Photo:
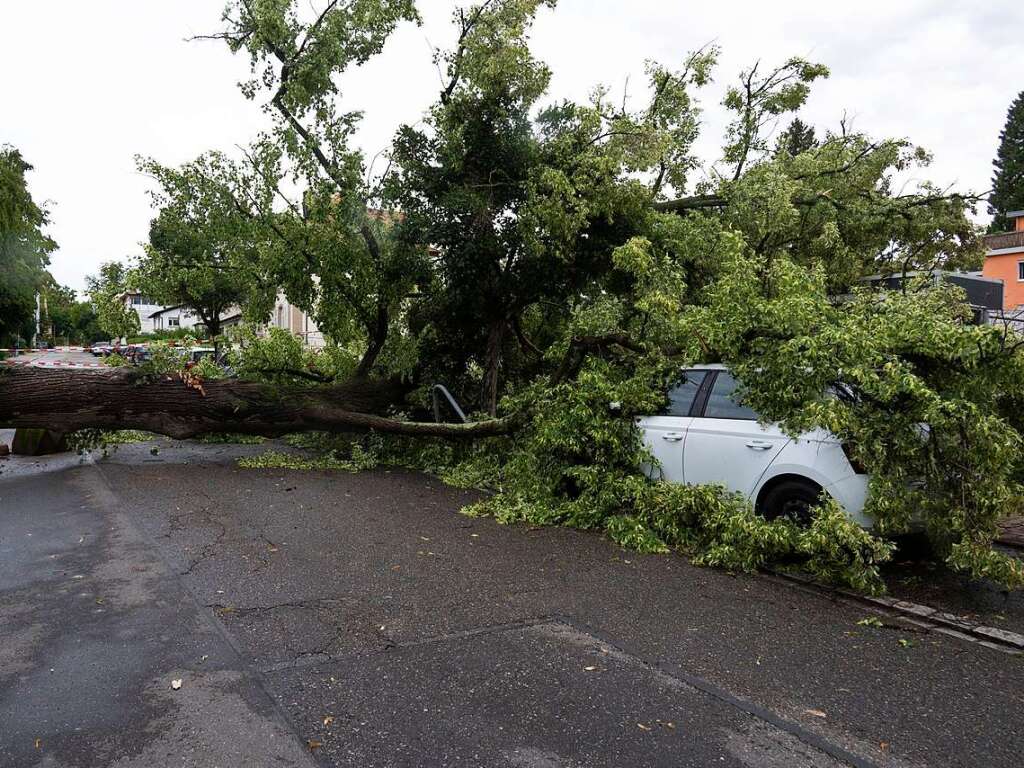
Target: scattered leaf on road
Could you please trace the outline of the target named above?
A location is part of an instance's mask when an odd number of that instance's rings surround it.
[[[307,745],[310,751],[314,751],[322,746],[322,742],[315,740],[308,740]]]
[[[171,688],[174,690],[179,690],[182,686],[182,679],[178,678],[171,681]]]
[[[42,741],[40,738],[36,738],[34,742],[34,746],[36,750],[41,749],[42,745]]]
[[[882,628],[884,625],[878,618],[873,616],[869,616],[857,622],[856,621],[857,625],[862,626],[867,626],[877,628]]]
[[[651,731],[652,729],[651,727],[639,722],[637,724],[638,728],[642,730],[643,731]]]
[[[584,666],[584,671],[593,671],[597,670],[597,666],[586,666],[585,668]]]
[[[825,718],[827,717],[826,713],[820,710],[814,709],[807,709],[803,712],[808,715],[820,718]]]
[[[325,727],[329,727],[334,721],[334,717],[332,716],[326,716],[323,720],[323,724]]]
[[[898,642],[901,647],[906,648],[913,647],[913,641],[903,638],[899,638]]]

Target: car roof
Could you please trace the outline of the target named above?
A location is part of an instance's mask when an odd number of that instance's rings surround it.
[[[726,365],[719,363],[712,363],[708,364],[697,364],[688,366],[684,366],[684,370],[709,371],[721,371],[728,370]]]

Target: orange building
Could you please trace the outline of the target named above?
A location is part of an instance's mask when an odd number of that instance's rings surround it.
[[[1024,211],[1016,211],[1005,214],[1013,223],[1015,229],[1011,232],[985,236],[987,252],[982,274],[986,277],[1002,280],[1004,285],[1003,300],[1003,311],[1024,310]]]

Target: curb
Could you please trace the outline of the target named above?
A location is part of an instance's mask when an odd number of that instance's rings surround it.
[[[871,597],[844,589],[821,584],[808,576],[769,570],[768,574],[815,591],[870,606],[888,613],[898,614],[916,622],[931,626],[1002,651],[1015,654],[1024,653],[1024,634],[972,622],[962,617],[924,605],[891,597]]]

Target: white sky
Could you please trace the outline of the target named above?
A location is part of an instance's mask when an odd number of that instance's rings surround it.
[[[983,193],[990,185],[991,163],[1009,103],[1024,86],[1024,4],[1018,0],[862,0],[844,3],[800,0],[691,2],[672,0],[562,0],[555,12],[543,11],[533,33],[534,51],[555,71],[550,97],[583,100],[595,84],[606,83],[620,92],[628,77],[639,92],[645,58],[677,66],[689,51],[714,40],[724,49],[714,84],[703,93],[706,129],[698,147],[704,160],[715,160],[725,118],[720,103],[726,84],[758,58],[771,65],[797,54],[829,65],[833,77],[816,85],[801,117],[820,128],[835,127],[845,112],[855,128],[879,137],[908,137],[936,155],[927,177],[941,184]],[[51,201],[52,234],[60,245],[50,269],[59,282],[79,288],[101,262],[137,253],[152,214],[146,193],[150,182],[134,170],[134,154],[150,155],[167,165],[181,163],[208,149],[229,150],[249,140],[267,123],[257,107],[243,98],[235,84],[247,73],[247,62],[216,42],[187,42],[188,36],[217,31],[223,3],[217,0],[0,0],[0,142],[16,145],[35,168],[29,179],[35,199]],[[448,21],[456,0],[419,0],[424,27],[402,27],[379,58],[343,82],[344,107],[367,113],[358,139],[369,157],[385,147],[400,122],[415,122],[436,95],[439,78],[431,63],[429,45],[448,46],[453,36]]]

